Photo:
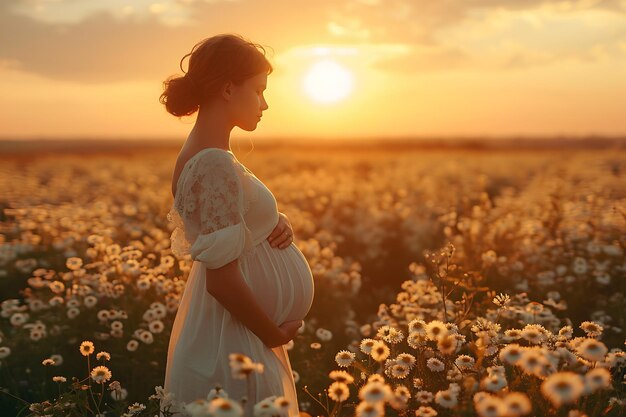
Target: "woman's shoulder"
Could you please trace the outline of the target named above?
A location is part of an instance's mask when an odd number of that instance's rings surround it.
[[[237,164],[237,161],[234,155],[229,151],[219,148],[204,148],[191,157],[187,162],[194,171],[204,173],[218,172],[225,170],[232,173],[234,168]]]
[[[210,161],[210,160],[217,161],[231,161],[236,160],[235,156],[231,151],[225,150],[221,148],[204,148],[200,150],[189,159],[197,158],[198,159]]]

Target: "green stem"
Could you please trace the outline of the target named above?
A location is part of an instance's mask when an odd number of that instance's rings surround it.
[[[29,409],[29,404],[28,406],[24,406],[19,412],[16,416],[17,417],[18,417],[25,411]]]
[[[91,372],[90,363],[90,355],[87,355],[88,368],[87,377],[89,388],[91,389],[90,372]]]
[[[29,406],[32,404],[21,398],[14,395],[9,392],[4,390],[5,389],[0,389],[0,393],[3,393],[16,399],[21,401]]]
[[[328,409],[318,400],[307,390],[307,386],[304,386],[303,391],[304,391],[315,401],[325,410],[328,415]]]
[[[91,370],[90,365],[90,355],[87,355],[88,367],[88,372],[87,376],[88,384],[88,389],[93,402],[95,407],[98,414],[100,414],[99,406],[95,399],[92,389],[91,382],[90,374]]]
[[[330,407],[328,401],[328,396],[326,388],[324,391],[325,393],[326,401],[327,409],[326,407],[327,411]],[[321,394],[322,393],[318,394],[321,395]]]
[[[101,404],[102,400],[104,396],[103,392],[104,390],[104,381],[101,385],[101,389],[100,398],[97,407],[98,409],[98,411]]]

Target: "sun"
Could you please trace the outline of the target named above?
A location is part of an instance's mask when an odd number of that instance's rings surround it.
[[[332,103],[344,99],[352,91],[353,83],[353,76],[351,72],[341,65],[332,60],[327,59],[318,62],[312,66],[306,75],[304,81],[304,88],[307,94],[314,100],[321,103]]]

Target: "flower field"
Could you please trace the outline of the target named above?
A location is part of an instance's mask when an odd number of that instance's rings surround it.
[[[314,416],[617,416],[626,414],[624,337],[626,314],[626,150],[493,151],[445,150],[369,150],[356,146],[352,149],[315,147],[311,149],[257,148],[250,153],[234,151],[238,159],[268,186],[294,228],[295,242],[309,262],[315,281],[315,301],[299,335],[288,345],[302,411]],[[169,334],[191,264],[190,259],[175,259],[169,248],[170,226],[166,217],[172,202],[170,179],[177,150],[154,150],[139,152],[0,156],[0,408],[2,416],[169,416],[175,412],[190,416],[241,416],[241,398],[231,398],[219,387],[195,403],[182,404],[162,389]],[[286,416],[285,397],[269,398],[255,405],[255,416]],[[232,373],[244,379],[264,366],[233,351]]]

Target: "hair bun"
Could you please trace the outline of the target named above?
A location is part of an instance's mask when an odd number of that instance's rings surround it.
[[[192,79],[185,76],[179,77],[173,76],[163,82],[165,90],[160,98],[160,102],[165,105],[168,112],[179,117],[190,115],[198,110],[200,102],[200,95]]]
[[[171,76],[163,82],[164,90],[159,99],[169,113],[179,117],[193,114],[205,100],[216,96],[225,82],[230,81],[239,85],[252,76],[261,73],[270,74],[274,69],[265,56],[265,49],[261,46],[251,42],[236,34],[220,34],[203,40],[195,45],[190,53],[186,54],[180,61],[181,71],[184,58],[189,57],[189,70],[182,76]],[[259,48],[263,50],[262,54]]]

